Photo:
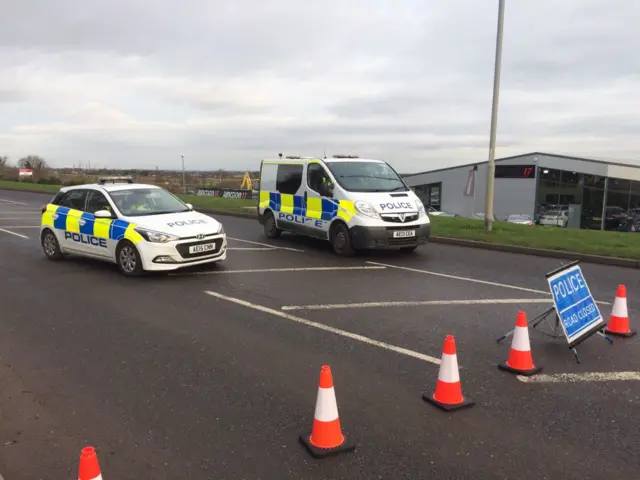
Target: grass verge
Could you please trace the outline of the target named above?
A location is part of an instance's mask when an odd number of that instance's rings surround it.
[[[640,236],[632,233],[609,232],[511,224],[504,222],[494,222],[493,232],[485,232],[483,220],[431,216],[433,236],[470,240],[494,244],[511,245],[577,253],[640,260]],[[194,205],[197,209],[210,210],[222,213],[235,213],[256,214],[257,200],[246,200],[212,197],[180,195],[183,200]],[[56,193],[60,187],[53,185],[44,185],[5,181],[0,181],[0,189],[22,190],[43,193]]]

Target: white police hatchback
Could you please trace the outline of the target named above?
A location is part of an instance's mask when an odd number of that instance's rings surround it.
[[[210,217],[194,211],[192,205],[183,202],[166,190],[158,186],[134,183],[130,177],[111,177],[100,179],[98,183],[61,188],[58,194],[42,209],[41,232],[40,238],[45,255],[52,260],[59,260],[69,253],[116,263],[123,274],[129,276],[137,276],[146,271],[168,271],[186,267],[222,261],[226,258],[227,244],[225,232],[221,223]]]

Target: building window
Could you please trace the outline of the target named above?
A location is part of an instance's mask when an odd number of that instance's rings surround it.
[[[414,187],[414,191],[426,207],[432,207],[437,210],[441,210],[442,205],[441,201],[442,195],[442,182],[439,182],[430,184],[421,185]]]

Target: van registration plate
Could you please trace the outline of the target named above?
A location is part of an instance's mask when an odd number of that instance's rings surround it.
[[[399,230],[393,232],[393,238],[406,238],[415,237],[416,233],[415,230]]]

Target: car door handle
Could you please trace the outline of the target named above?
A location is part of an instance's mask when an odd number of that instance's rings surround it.
[[[59,214],[55,213],[52,216],[53,219],[56,220],[59,218]]]
[[[81,219],[78,221],[79,225],[83,226],[86,225],[86,221],[85,219]]]

